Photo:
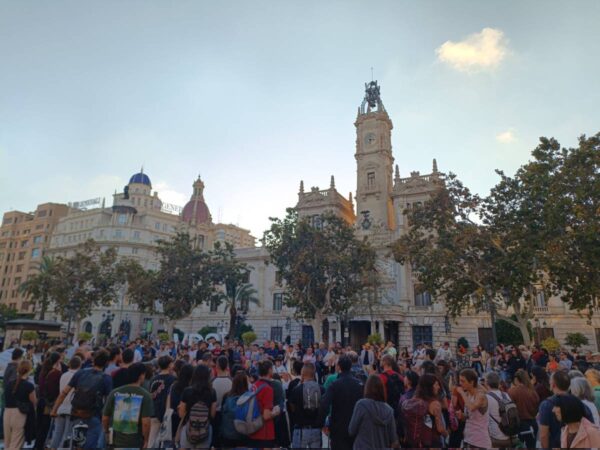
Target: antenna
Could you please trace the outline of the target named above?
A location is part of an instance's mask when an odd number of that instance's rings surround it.
[[[373,67],[371,67],[371,74],[372,82],[374,80],[373,69]]]

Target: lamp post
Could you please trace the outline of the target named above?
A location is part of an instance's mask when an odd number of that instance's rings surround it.
[[[291,318],[289,317],[287,317],[285,322],[286,336],[286,343],[289,345],[291,342]]]
[[[487,305],[489,309],[491,322],[492,334],[492,352],[495,352],[498,344],[497,340],[496,319],[496,306],[493,299],[493,294],[490,286],[486,286]]]

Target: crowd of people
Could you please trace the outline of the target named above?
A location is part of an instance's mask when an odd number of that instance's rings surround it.
[[[85,340],[69,348],[59,345],[49,347],[38,364],[33,364],[30,354],[16,347],[4,375],[4,446],[8,449],[22,448],[27,441],[37,449],[70,447],[95,448],[320,448],[328,446],[334,449],[455,447],[500,448],[585,448],[600,447],[600,373],[595,363],[595,355],[563,349],[555,354],[537,346],[499,346],[490,354],[480,347],[452,349],[448,341],[435,349],[423,343],[412,349],[398,349],[390,342],[384,345],[365,344],[359,352],[339,344],[290,345],[271,341],[246,346],[238,341],[175,343],[136,339],[127,345],[90,346]]]

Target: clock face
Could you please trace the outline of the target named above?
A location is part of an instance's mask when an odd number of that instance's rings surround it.
[[[365,145],[369,146],[373,145],[376,141],[376,137],[374,133],[367,133],[365,137]]]

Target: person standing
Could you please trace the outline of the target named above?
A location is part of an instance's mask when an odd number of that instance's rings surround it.
[[[375,362],[375,355],[369,343],[365,343],[360,354],[360,362],[367,375],[373,370],[373,366]]]
[[[273,363],[269,360],[263,360],[258,362],[258,380],[253,384],[251,389],[255,392],[257,392],[256,397],[264,423],[262,427],[256,432],[249,436],[248,446],[258,448],[270,448],[275,446],[275,431],[274,420],[281,412],[280,406],[274,404],[274,390],[271,383],[273,372]]]
[[[519,437],[525,444],[529,448],[535,448],[538,428],[537,423],[535,419],[540,401],[537,393],[532,384],[527,372],[521,369],[517,371],[513,380],[513,385],[508,392],[509,395],[516,405],[519,413],[520,425]]]
[[[294,421],[292,440],[292,448],[322,448],[321,423],[319,419],[319,409],[324,390],[317,382],[315,376],[316,369],[312,363],[305,363],[301,370],[301,384],[297,385],[291,392],[288,401],[290,412],[293,413]]]
[[[21,360],[17,369],[16,376],[5,386],[4,393],[4,400],[5,408],[3,420],[4,436],[4,444],[6,449],[20,449],[24,447],[25,441],[30,442],[33,438],[34,433],[30,433],[29,439],[27,439],[26,432],[26,424],[28,416],[35,417],[34,412],[37,405],[37,400],[34,387],[32,383],[27,380],[32,370],[32,363],[28,360]]]
[[[162,421],[166,411],[167,398],[172,384],[176,381],[176,377],[172,373],[173,359],[169,356],[160,356],[158,360],[159,373],[150,380],[150,387],[149,391],[153,402],[153,410],[154,414],[150,421],[150,436],[148,444],[152,448],[157,446],[156,439],[158,435]]]
[[[101,417],[104,400],[109,394],[112,389],[112,378],[104,373],[104,369],[109,359],[109,354],[106,350],[102,349],[94,352],[92,368],[80,370],[71,379],[56,401],[52,410],[51,415],[56,418],[58,409],[69,394],[74,389],[74,394],[71,401],[72,409],[72,415],[82,420],[87,427],[84,449],[93,449],[104,446],[104,435],[102,431]]]
[[[399,445],[395,422],[393,409],[386,403],[385,394],[383,383],[377,375],[370,375],[365,385],[364,394],[364,398],[359,400],[355,405],[348,429],[349,435],[355,437],[353,445],[353,450],[358,450],[368,448],[397,448]]]
[[[11,355],[11,361],[7,365],[4,374],[4,384],[6,387],[9,383],[17,378],[18,367],[20,363],[23,358],[24,351],[20,348],[15,348]]]
[[[501,402],[505,402],[512,401],[507,393],[500,391],[500,376],[495,372],[490,372],[485,375],[485,385],[487,392],[489,422],[488,429],[492,443],[492,447],[497,448],[513,447],[517,442],[517,435],[506,435],[500,428],[502,421],[500,410],[501,406]]]
[[[600,429],[588,420],[585,416],[585,407],[581,400],[570,394],[566,394],[560,396],[557,400],[556,405],[552,408],[557,422],[565,424],[560,433],[560,448],[600,448]]]
[[[213,423],[213,446],[217,447],[221,447],[221,443],[220,436],[221,438],[220,428],[222,416],[221,412],[223,399],[226,393],[231,391],[232,385],[232,380],[229,374],[229,360],[227,356],[222,355],[217,358],[216,370],[218,375],[212,380],[212,386],[216,393],[216,414]]]
[[[143,363],[135,363],[127,369],[131,383],[113,390],[109,395],[103,410],[102,419],[102,424],[106,439],[114,448],[148,448],[151,423],[151,417],[153,413],[153,400],[148,391],[141,387],[145,380],[146,369]],[[112,427],[112,437],[110,432]]]
[[[343,355],[338,360],[338,368],[339,374],[337,380],[331,384],[321,402],[320,411],[320,420],[324,423],[324,418],[328,415],[331,406],[331,422],[330,426],[331,440],[331,448],[334,450],[344,450],[352,448],[354,440],[349,433],[348,428],[356,403],[363,397],[363,387],[359,380],[351,374],[352,362],[347,355]]]
[[[180,446],[184,448],[209,448],[212,438],[212,428],[209,422],[214,419],[216,412],[216,394],[210,383],[211,371],[208,366],[201,364],[196,367],[193,375],[191,385],[184,390],[182,396],[180,404],[178,406],[178,413],[182,420],[180,426],[181,431],[179,435],[180,441]],[[195,432],[201,429],[201,436],[196,436]],[[201,441],[195,442],[196,439]]]
[[[51,442],[49,447],[55,449],[63,447],[63,444],[70,429],[71,419],[71,403],[73,392],[68,395],[57,410],[57,415],[54,419],[54,429]],[[63,374],[62,375],[59,382],[59,392],[62,392],[75,374],[81,368],[81,360],[79,356],[75,356],[69,360],[68,371]]]
[[[488,404],[487,397],[484,391],[478,384],[478,380],[477,373],[472,369],[462,369],[459,375],[460,386],[456,390],[461,397],[465,405],[465,413],[466,419],[464,433],[464,446],[467,447],[491,448],[492,444],[488,428],[489,423]]]
[[[121,365],[110,374],[112,378],[113,384],[113,388],[117,388],[128,384],[127,374],[128,374],[127,370],[133,362],[134,358],[134,352],[131,348],[127,348],[122,352],[121,359]]]

